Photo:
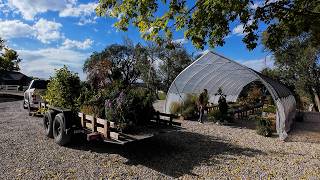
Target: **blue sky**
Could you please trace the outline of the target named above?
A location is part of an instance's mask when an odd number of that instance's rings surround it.
[[[82,66],[85,59],[89,57],[92,52],[96,51],[100,51],[110,44],[117,43],[122,43],[124,37],[128,37],[136,42],[146,43],[141,37],[139,31],[134,27],[130,26],[127,32],[119,31],[113,27],[113,23],[117,20],[107,17],[96,17],[94,10],[98,1],[94,0],[4,0],[0,0],[0,36],[6,40],[9,47],[17,50],[22,60],[21,67],[21,71],[27,75],[48,78],[53,72],[55,68],[60,68],[65,64],[80,75],[81,79],[85,79],[85,75],[82,71]],[[258,70],[264,67],[264,58],[268,56],[267,66],[272,66],[272,62],[268,54],[261,45],[252,51],[248,51],[241,40],[243,36],[242,25],[235,24],[232,27],[230,35],[226,38],[225,46],[212,49],[218,53]],[[182,43],[187,49],[189,53],[201,53],[202,51],[194,48],[190,42],[184,39],[182,32],[176,32],[174,39]]]

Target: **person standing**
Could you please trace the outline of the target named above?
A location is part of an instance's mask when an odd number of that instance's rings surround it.
[[[198,102],[199,108],[199,115],[200,113],[199,120],[198,119],[199,123],[203,123],[203,119],[204,111],[205,111],[207,107],[209,97],[208,99],[208,96],[207,89],[204,89],[202,93],[199,96]]]

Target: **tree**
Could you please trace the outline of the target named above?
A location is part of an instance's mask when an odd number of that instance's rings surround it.
[[[4,40],[0,38],[0,53],[2,50],[2,53],[0,55],[0,72],[1,70],[8,71],[16,71],[20,70],[19,65],[19,64],[21,61],[21,60],[18,55],[17,52],[12,49],[5,47]]]
[[[110,84],[115,83],[119,83],[125,86],[135,83],[138,78],[140,73],[137,67],[137,61],[139,61],[138,57],[135,51],[135,47],[131,44],[121,45],[114,44],[109,46],[101,52],[95,52],[85,61],[83,70],[87,73],[88,77],[87,77],[89,82],[93,87],[98,88],[103,88]]]
[[[292,89],[298,97],[296,98],[299,102],[300,97],[305,96],[309,97],[313,103],[317,106],[318,110],[320,110],[320,102],[319,98],[320,94],[320,65],[319,61],[320,55],[320,48],[314,45],[312,38],[310,34],[306,34],[306,35],[293,38],[287,38],[284,44],[274,51],[276,69],[272,70],[275,76],[279,76],[277,78]],[[271,72],[269,69],[269,74]]]
[[[160,78],[162,81],[164,90],[167,91],[174,80],[187,66],[191,64],[192,60],[191,57],[183,47],[179,47],[174,49],[168,49],[164,47],[158,47],[157,49],[158,59],[159,57],[162,61],[162,62],[159,67],[159,71],[158,71]]]
[[[294,36],[298,36],[309,31],[314,37],[314,43],[319,44],[320,40],[320,17],[320,0],[282,0],[278,1],[272,0],[266,0],[259,4],[254,4],[254,0],[196,0],[190,5],[184,0],[173,0],[169,1],[165,0],[160,1],[156,0],[100,0],[99,4],[96,9],[97,14],[101,16],[110,16],[119,19],[114,25],[122,30],[126,31],[130,23],[139,28],[140,31],[145,39],[154,41],[160,44],[165,43],[168,47],[172,47],[172,42],[165,40],[171,40],[174,31],[184,31],[185,38],[191,40],[194,45],[198,48],[203,48],[207,43],[212,47],[217,46],[221,46],[225,43],[224,39],[230,32],[230,22],[240,22],[243,26],[245,35],[242,40],[247,46],[248,49],[254,49],[257,44],[259,31],[258,26],[261,22],[267,25],[267,31],[268,35],[267,43],[276,47],[282,44],[287,35]],[[159,7],[166,9],[165,14],[160,14]]]
[[[76,73],[71,72],[67,67],[68,66],[63,66],[65,67],[55,70],[55,74],[51,77],[50,78],[50,82],[48,83],[48,87],[46,93],[45,91],[44,99],[52,106],[71,109],[74,112],[78,112],[79,108],[79,104],[77,102],[77,98],[79,97],[80,93],[80,80],[78,74]]]
[[[145,83],[147,88],[156,95],[157,91],[157,90],[161,88],[161,80],[157,72],[157,62],[159,62],[159,58],[157,57],[157,53],[156,51],[157,47],[153,44],[149,44],[148,46],[144,47],[140,45],[136,46],[136,53],[140,60],[137,63],[137,67],[140,72],[141,73],[139,78]]]

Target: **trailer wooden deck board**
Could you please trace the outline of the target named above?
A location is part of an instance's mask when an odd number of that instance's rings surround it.
[[[149,138],[162,133],[166,133],[182,129],[181,127],[181,123],[176,122],[172,121],[172,117],[170,117],[170,120],[163,120],[158,117],[167,115],[162,113],[157,115],[157,117],[149,122],[149,124],[142,126],[137,126],[130,130],[132,131],[125,133],[115,131],[116,125],[114,122],[106,121],[108,120],[98,118],[94,116],[83,114],[85,113],[79,113],[79,117],[81,118],[82,126],[86,129],[92,133],[88,135],[88,139],[92,139],[89,136],[97,136],[93,133],[100,133],[102,139],[106,142],[118,144],[125,144],[130,142],[137,141]]]

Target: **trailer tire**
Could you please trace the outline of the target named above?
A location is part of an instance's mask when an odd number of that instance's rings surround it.
[[[50,138],[53,138],[53,125],[54,111],[50,110],[46,112],[45,113],[43,119],[43,124],[45,132],[45,135]]]
[[[71,138],[71,136],[66,133],[65,124],[65,118],[63,114],[64,113],[60,113],[56,115],[53,122],[53,135],[55,142],[61,146],[65,146],[66,145],[70,142]]]

